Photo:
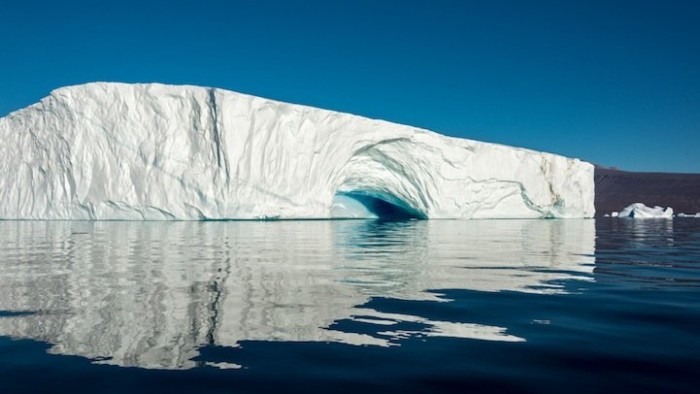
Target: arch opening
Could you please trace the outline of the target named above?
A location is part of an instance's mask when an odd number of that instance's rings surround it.
[[[426,215],[412,207],[403,201],[393,196],[379,193],[363,191],[351,191],[349,192],[339,192],[335,194],[331,211],[331,217],[339,219],[369,219],[396,220],[427,219]]]

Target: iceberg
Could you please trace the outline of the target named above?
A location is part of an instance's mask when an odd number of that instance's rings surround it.
[[[680,213],[677,215],[676,216],[680,218],[700,218],[700,212],[699,212],[695,214],[690,214]]]
[[[0,119],[0,219],[153,220],[285,219],[380,216],[395,215],[417,218],[581,218],[595,215],[593,165],[577,159],[490,143],[448,137],[423,129],[331,111],[280,102],[215,88],[153,84],[92,83],[58,89],[37,103]]]
[[[657,206],[653,207],[648,207],[642,203],[633,203],[620,211],[617,217],[626,218],[660,218],[673,219],[673,209],[670,207],[665,208]]]

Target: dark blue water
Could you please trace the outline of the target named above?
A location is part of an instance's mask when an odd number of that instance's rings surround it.
[[[697,392],[700,381],[700,220],[422,221],[186,222],[0,222],[0,393],[37,392],[198,392],[465,392],[469,390],[531,392]]]

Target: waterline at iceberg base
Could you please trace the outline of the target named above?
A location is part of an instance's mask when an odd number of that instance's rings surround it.
[[[595,215],[593,165],[576,159],[495,144],[448,137],[427,130],[325,110],[283,103],[214,88],[152,84],[94,83],[58,89],[38,103],[0,118],[0,219],[181,220],[222,219],[291,219],[399,215],[418,218],[589,218]]]

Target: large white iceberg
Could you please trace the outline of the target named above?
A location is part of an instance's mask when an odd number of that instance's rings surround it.
[[[579,160],[519,148],[448,137],[418,128],[314,108],[288,104],[219,89],[153,84],[96,83],[57,89],[40,102],[0,119],[0,219],[204,219],[325,218],[357,214],[338,209],[337,195],[349,197],[369,207],[378,202],[418,218],[507,218],[592,217],[594,213],[593,165]]]
[[[646,218],[660,218],[673,219],[673,209],[670,207],[665,208],[657,206],[653,207],[648,207],[642,203],[633,203],[620,211],[617,217]]]

